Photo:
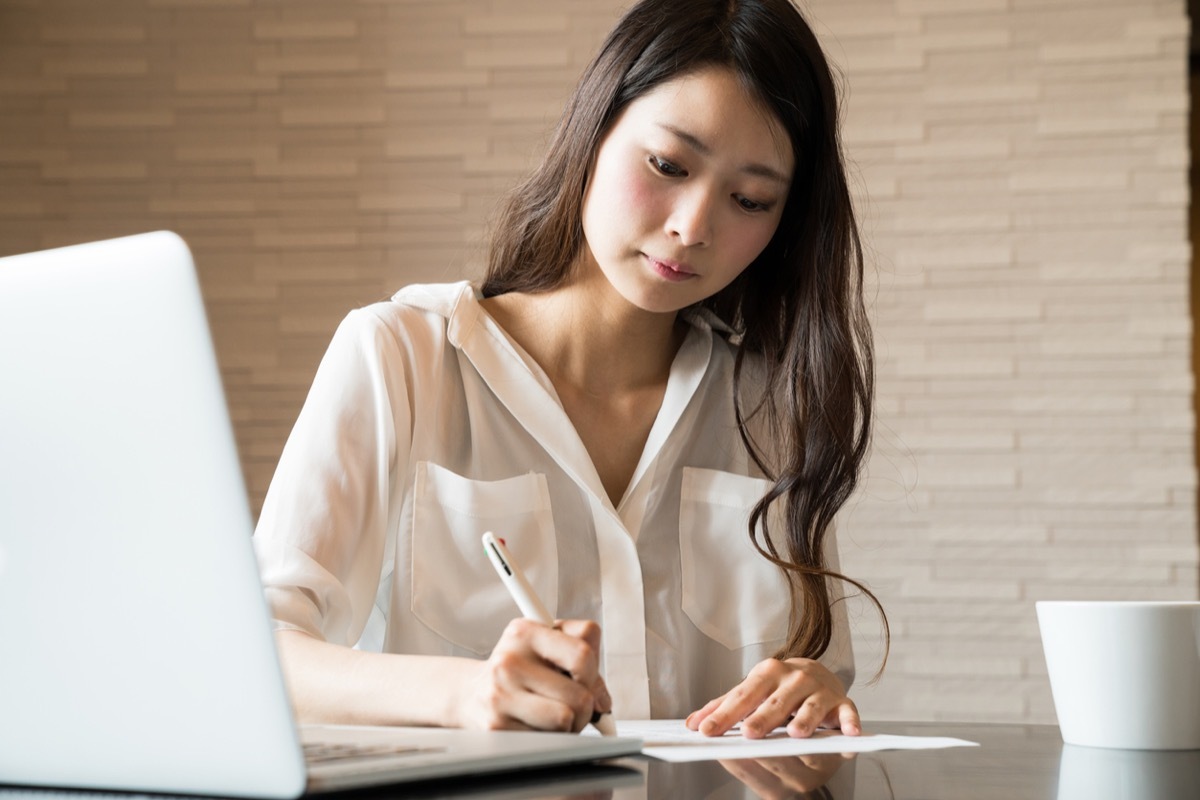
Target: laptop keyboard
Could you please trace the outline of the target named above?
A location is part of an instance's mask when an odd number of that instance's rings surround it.
[[[444,751],[439,747],[422,747],[381,744],[363,745],[347,743],[319,742],[305,742],[303,746],[306,764],[318,764],[352,760],[377,758],[387,756],[397,756],[426,754]]]

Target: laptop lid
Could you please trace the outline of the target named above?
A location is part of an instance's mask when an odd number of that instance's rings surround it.
[[[637,752],[637,741],[551,735],[470,736],[467,732],[437,732],[437,747],[421,747],[421,731],[392,731],[418,745],[392,764],[326,765],[324,775],[308,773],[282,679],[251,542],[252,520],[191,254],[178,235],[159,232],[0,259],[0,783],[259,797],[295,797],[304,791],[421,779],[484,769],[494,771]]]
[[[307,779],[276,657],[251,543],[252,521],[191,255],[179,236],[159,232],[0,259],[0,588],[0,776],[8,782],[122,789],[284,796],[301,793]]]

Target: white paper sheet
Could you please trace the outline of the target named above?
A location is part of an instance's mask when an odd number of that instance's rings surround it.
[[[617,721],[618,735],[637,737],[643,740],[643,754],[667,761],[684,761],[795,756],[822,753],[844,753],[899,749],[934,749],[965,746],[978,746],[977,743],[955,738],[906,736],[868,733],[860,736],[845,736],[835,731],[819,731],[812,738],[802,739],[788,737],[784,728],[779,728],[763,739],[746,739],[736,728],[720,737],[708,737],[687,729],[683,720],[640,720],[636,721]]]

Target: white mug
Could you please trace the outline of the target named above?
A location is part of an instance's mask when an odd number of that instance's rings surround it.
[[[1035,604],[1060,732],[1066,744],[1108,748],[1166,750],[1200,749],[1200,601],[1041,601]]]

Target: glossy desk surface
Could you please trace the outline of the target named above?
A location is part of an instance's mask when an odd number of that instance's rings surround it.
[[[539,776],[542,783],[530,785],[524,779],[492,780],[485,785],[424,787],[418,795],[401,789],[370,792],[370,798],[455,797],[602,800],[655,800],[670,798],[823,798],[829,800],[1117,800],[1200,800],[1200,751],[1170,752],[1100,750],[1064,745],[1056,726],[1030,725],[894,722],[866,724],[868,732],[955,737],[980,743],[980,747],[917,751],[888,751],[847,756],[823,756],[804,759],[767,759],[760,762],[700,762],[673,764],[650,759],[623,759],[607,768],[565,770]]]
[[[1153,800],[1200,800],[1200,751],[1171,752],[1105,750],[1064,745],[1056,726],[992,724],[867,722],[867,732],[961,738],[980,743],[979,747],[916,751],[889,751],[840,756],[672,764],[645,758],[627,758],[601,765],[584,765],[505,776],[491,776],[328,795],[329,800],[395,800],[402,798],[488,798],[492,800],[664,800],[668,798],[701,798],[719,800],[762,798],[821,798],[825,800]],[[0,800],[126,800],[130,795],[100,793],[27,790],[0,787]]]

